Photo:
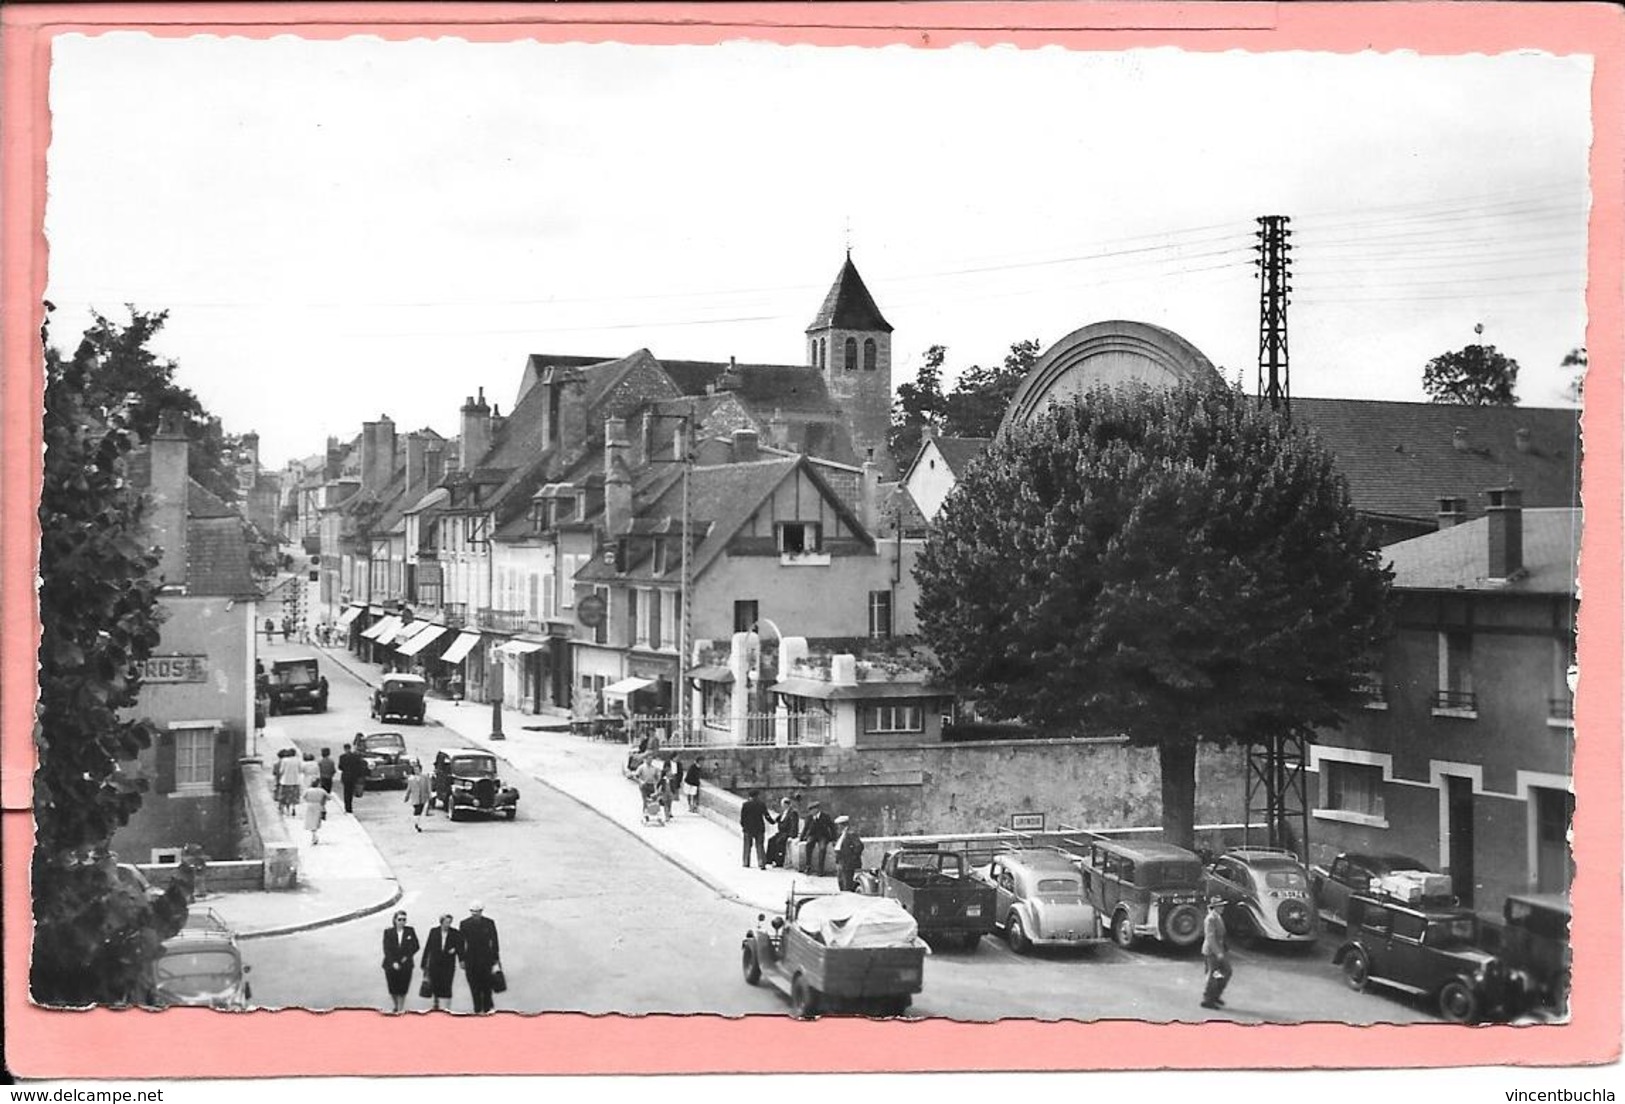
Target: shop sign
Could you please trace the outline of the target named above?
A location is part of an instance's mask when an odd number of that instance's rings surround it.
[[[577,603],[577,620],[584,626],[593,628],[603,623],[606,615],[606,604],[601,595],[591,594],[581,598]]]
[[[1026,832],[1041,832],[1045,830],[1046,818],[1045,813],[1012,813],[1010,819],[1010,827],[1013,831]]]
[[[208,682],[208,661],[205,655],[164,655],[152,656],[137,665],[140,679],[147,684],[199,683]]]

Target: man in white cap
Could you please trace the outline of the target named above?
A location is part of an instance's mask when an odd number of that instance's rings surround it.
[[[834,820],[839,833],[835,845],[838,888],[842,891],[854,891],[856,887],[856,874],[861,864],[864,845],[863,840],[852,826],[850,816],[842,815]]]
[[[498,932],[495,923],[483,915],[483,903],[475,899],[469,906],[470,916],[460,923],[459,928],[463,941],[463,959],[465,975],[471,993],[473,1009],[476,1013],[487,1013],[494,1010],[492,974],[500,969]]]

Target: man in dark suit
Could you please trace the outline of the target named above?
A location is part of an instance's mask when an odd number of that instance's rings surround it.
[[[351,744],[346,743],[343,747],[343,751],[338,761],[338,769],[342,784],[344,807],[347,813],[351,812],[354,797],[369,769],[363,756],[353,750]]]
[[[751,864],[751,855],[754,848],[760,869],[765,869],[767,864],[764,841],[767,820],[772,819],[758,790],[751,790],[741,808],[740,819],[742,834],[742,865],[747,869]]]
[[[495,1010],[491,974],[500,967],[498,934],[495,923],[483,915],[483,906],[478,900],[470,904],[470,916],[459,925],[463,945],[462,949],[465,977],[470,989],[474,1012],[485,1013]]]
[[[845,892],[856,891],[856,875],[861,863],[864,844],[857,831],[852,828],[849,816],[843,815],[834,819],[839,835],[835,845],[838,888]]]
[[[803,838],[807,845],[803,855],[802,873],[825,875],[829,847],[836,839],[838,833],[834,822],[818,802],[813,802],[809,809],[809,815],[803,827]]]

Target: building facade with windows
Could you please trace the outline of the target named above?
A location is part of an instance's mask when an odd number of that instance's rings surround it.
[[[1384,548],[1396,575],[1397,629],[1370,684],[1371,701],[1338,731],[1322,733],[1311,748],[1311,846],[1317,861],[1347,850],[1403,854],[1451,875],[1458,897],[1489,914],[1511,893],[1567,890],[1571,866],[1566,834],[1572,810],[1573,699],[1570,681],[1575,652],[1576,571],[1580,521],[1578,509],[1524,509],[1517,489],[1499,488],[1486,492],[1483,517],[1447,528]]]

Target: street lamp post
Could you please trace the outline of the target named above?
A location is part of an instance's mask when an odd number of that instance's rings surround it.
[[[487,665],[495,690],[492,699],[492,730],[489,738],[494,741],[505,740],[502,724],[503,678],[498,646],[494,645],[489,648]]]

